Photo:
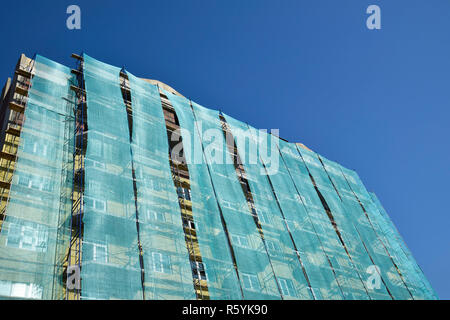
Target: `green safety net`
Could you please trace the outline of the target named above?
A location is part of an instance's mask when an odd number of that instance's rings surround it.
[[[165,121],[158,88],[155,86],[128,73],[132,105],[132,154],[137,190],[137,206],[139,218],[139,234],[143,252],[143,259],[145,274],[145,299],[195,299],[195,293],[190,263],[183,230],[183,226],[177,194],[172,177],[169,161],[169,147]]]
[[[285,199],[284,203],[286,207],[285,212],[293,212],[289,218],[298,243],[298,249],[306,265],[306,270],[318,299],[351,299],[352,297],[360,299],[368,299],[361,287],[359,277],[354,273],[351,262],[340,244],[339,240],[331,225],[318,196],[313,186],[294,144],[279,140],[279,149],[281,157],[279,172],[271,178],[275,186],[275,192]]]
[[[81,274],[81,299],[142,299],[143,297],[139,256],[136,214],[132,174],[132,163],[130,137],[126,107],[123,100],[119,80],[120,69],[106,64],[84,55],[84,75],[87,109],[87,144],[84,165],[84,210],[83,221],[84,225],[83,236]]]
[[[365,288],[372,299],[392,299],[385,284],[381,283],[375,286],[371,286],[368,281],[372,273],[376,272],[376,276],[382,276],[374,266],[377,265],[370,245],[360,232],[361,226],[367,223],[362,217],[356,220],[350,214],[352,209],[348,203],[354,203],[354,198],[350,191],[346,188],[338,167],[334,167],[335,163],[333,163],[324,158],[318,159],[315,153],[300,149],[305,165],[315,180],[318,188],[321,192],[336,222],[336,227],[339,232],[352,260],[365,284]]]
[[[377,208],[373,203],[369,194],[356,173],[352,170],[347,169],[335,163],[335,165],[341,169],[341,177],[344,176],[348,188],[353,192],[354,198],[345,197],[343,202],[347,204],[347,211],[354,216],[351,217],[360,221],[357,227],[362,240],[368,244],[368,251],[371,252],[375,265],[379,268],[382,276],[394,299],[414,299],[413,292],[404,275],[395,260],[392,250],[383,235],[383,233],[374,219],[374,214],[377,214]]]
[[[189,101],[185,98],[174,95],[168,92],[164,91],[176,113],[180,128],[181,139],[173,139],[177,141],[182,141],[184,154],[189,172],[191,194],[192,210],[199,247],[205,269],[210,299],[242,299],[241,288],[233,264],[231,249],[224,228],[226,227],[222,221],[216,197],[208,170],[203,157],[201,141],[195,126],[194,116],[191,109]]]
[[[371,216],[382,232],[384,241],[388,244],[389,249],[394,260],[404,276],[408,286],[412,292],[415,299],[438,299],[437,295],[424,275],[423,272],[417,263],[406,245],[397,229],[387,214],[377,197],[374,193],[369,193],[376,208],[377,209],[369,211]]]
[[[277,138],[262,131],[257,130],[225,114],[226,121],[230,128],[236,144],[239,156],[244,168],[243,178],[248,181],[255,207],[254,214],[259,220],[264,235],[265,243],[280,289],[284,299],[313,299],[313,294],[303,271],[302,261],[297,255],[296,247],[285,218],[285,211],[288,217],[299,212],[292,211],[286,206],[283,211],[279,210],[285,205],[286,197],[292,196],[292,191],[288,194],[278,193],[276,198],[272,188],[271,181],[273,176],[277,176],[278,172],[275,167],[279,159],[276,143]],[[262,162],[262,158],[268,165],[267,169]],[[275,171],[271,176],[267,174]],[[274,160],[271,164],[268,159]]]
[[[292,217],[291,225],[297,237],[301,254],[308,265],[307,272],[311,278],[311,283],[318,299],[369,299],[360,275],[354,264],[353,260],[349,257],[341,243],[337,233],[336,233],[304,166],[294,144],[288,143],[280,139],[278,143],[281,157],[279,171],[271,179],[276,183],[275,192],[280,194],[280,198],[285,198],[286,212],[290,206],[297,214]],[[295,192],[290,195],[291,189]]]
[[[158,88],[128,73],[128,80],[121,85],[130,87],[131,107],[129,115],[122,94],[119,69],[84,55],[83,65],[87,107],[84,170],[73,176],[75,97],[69,87],[75,80],[68,68],[40,56],[36,57],[31,86],[25,111],[16,163],[0,235],[0,298],[64,299],[63,265],[67,257],[71,232],[71,194],[75,183],[84,178],[81,272],[81,299],[196,299],[195,282],[206,281],[210,299],[438,299],[436,294],[375,195],[368,192],[356,173],[313,152],[284,141],[224,115],[233,136],[224,136],[219,112],[205,108],[184,98],[164,91],[175,111],[181,130],[168,137]],[[190,201],[180,200],[174,183],[181,178],[172,176],[176,161],[169,162],[169,151],[173,160],[181,137],[189,174]],[[193,223],[202,264],[191,261],[184,231],[186,202],[192,207]],[[226,143],[237,147],[243,171],[237,172]],[[237,174],[247,181],[254,206],[249,205]],[[375,288],[373,279],[378,277],[382,281]]]
[[[74,97],[69,88],[72,76],[68,68],[37,55],[32,73],[34,74],[29,91],[20,138],[14,174],[11,184],[8,203],[4,213],[5,217],[0,235],[0,297],[7,298],[48,299],[63,299],[62,266],[70,237],[70,226],[74,124],[73,109]]]
[[[322,273],[324,268],[329,269],[334,276],[343,299],[371,299],[366,290],[363,278],[353,255],[347,253],[348,247],[344,247],[341,241],[342,231],[338,234],[332,224],[336,222],[330,219],[320,198],[309,176],[308,171],[303,162],[297,150],[295,144],[288,143],[280,140],[280,152],[287,171],[293,182],[296,187],[290,187],[296,189],[303,204],[306,214],[319,241],[322,250],[328,261],[323,262]],[[329,288],[326,284],[322,284],[321,289],[327,295],[326,299],[335,298],[330,297]],[[310,255],[310,248],[307,247],[304,249],[306,257]],[[313,270],[312,278],[317,277],[318,271]],[[336,294],[336,287],[331,293]],[[330,279],[329,275],[326,279]]]
[[[393,293],[394,298],[406,299],[410,298],[419,299],[430,299],[435,298],[434,292],[428,282],[424,277],[422,272],[408,252],[406,248],[402,246],[401,238],[387,215],[375,196],[375,200],[367,191],[356,172],[345,168],[336,163],[326,159],[324,157],[320,157],[325,168],[331,177],[332,181],[337,185],[345,202],[350,203],[348,212],[359,216],[361,223],[358,227],[363,230],[362,236],[371,242],[375,237],[377,241],[371,245],[368,249],[377,249],[379,255],[376,256],[380,262],[385,264],[377,265],[380,269],[384,267],[388,280],[387,287],[393,286]],[[407,289],[408,293],[406,293],[402,289],[400,294],[398,287]],[[360,206],[364,206],[364,211]]]
[[[212,181],[221,210],[229,232],[237,263],[244,299],[280,299],[281,295],[265,245],[257,228],[235,170],[231,154],[228,152],[219,117],[219,112],[205,108],[193,102],[192,105],[196,121],[196,129],[201,138],[206,162],[209,167]]]
[[[340,166],[327,160],[323,157],[319,158],[316,153],[303,149],[299,149],[305,164],[316,183],[317,187],[321,192],[326,203],[327,204],[336,223],[336,228],[341,234],[342,240],[346,247],[370,296],[376,299],[390,298],[395,299],[407,299],[411,297],[379,237],[377,236],[357,200],[351,193],[345,185],[342,174],[340,174]],[[376,272],[376,276],[381,278],[379,284],[374,285],[369,281],[371,272]]]

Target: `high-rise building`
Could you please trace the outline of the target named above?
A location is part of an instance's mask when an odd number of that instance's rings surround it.
[[[435,293],[375,195],[368,192],[355,172],[321,156],[301,144],[288,142],[274,134],[258,130],[221,112],[202,107],[159,81],[137,78],[126,70],[103,63],[88,56],[72,54],[77,66],[72,69],[38,55],[30,59],[22,54],[16,67],[14,78],[7,81],[1,96],[0,247],[0,298],[52,299],[437,299]]]

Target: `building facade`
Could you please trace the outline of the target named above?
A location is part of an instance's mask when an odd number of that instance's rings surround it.
[[[300,299],[438,299],[435,293],[375,195],[368,192],[355,172],[321,156],[299,143],[290,143],[273,134],[258,130],[219,111],[202,107],[160,81],[137,78],[126,70],[106,64],[86,55],[72,54],[77,66],[72,69],[38,55],[32,58],[21,55],[13,79],[8,79],[1,96],[0,249],[0,297],[6,299]]]

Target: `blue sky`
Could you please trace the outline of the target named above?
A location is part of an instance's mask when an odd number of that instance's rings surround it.
[[[368,188],[377,194],[441,299],[450,299],[450,216],[448,207],[450,175],[449,121],[450,113],[450,4],[449,0],[419,1],[310,0],[144,1],[27,1],[27,6],[15,1],[3,2],[0,14],[0,32],[2,43],[0,54],[0,78],[2,82],[12,73],[21,51],[31,56],[36,52],[66,65],[74,66],[69,54],[83,52],[114,65],[123,66],[136,75],[160,80],[169,84],[186,96],[207,107],[219,109],[234,117],[261,128],[279,128],[281,136],[290,141],[301,142],[328,158],[357,171]],[[71,31],[66,28],[66,7],[71,4],[79,4],[82,14],[81,30]],[[371,3],[381,6],[382,30],[366,29],[366,9]]]

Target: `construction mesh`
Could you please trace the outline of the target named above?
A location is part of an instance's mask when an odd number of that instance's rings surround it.
[[[276,171],[275,163],[268,163],[268,169],[262,161],[265,157],[267,163],[271,156],[278,160],[277,138],[251,127],[225,114],[225,119],[231,130],[244,169],[242,174],[249,185],[254,202],[254,214],[260,222],[265,241],[265,245],[282,295],[284,299],[313,299],[312,291],[303,271],[302,261],[298,254],[284,214],[285,210],[280,210],[288,195],[282,193],[280,198],[276,198],[271,183],[272,177],[279,178],[279,171],[269,176],[271,170]]]
[[[0,298],[64,299],[64,271],[71,233],[71,194],[83,192],[81,260],[81,299],[191,299],[208,297],[216,299],[436,299],[436,294],[374,194],[369,194],[356,173],[311,151],[249,126],[235,119],[163,90],[176,114],[172,124],[168,124],[158,87],[119,69],[83,55],[83,72],[87,110],[81,126],[86,130],[80,143],[87,143],[81,170],[74,172],[75,98],[69,87],[75,81],[69,69],[40,56],[36,57],[32,80],[22,126],[16,164],[0,234]],[[166,130],[172,125],[182,129],[168,135]],[[188,177],[181,174],[187,167]]]
[[[197,124],[198,133],[201,137],[206,162],[209,167],[212,181],[221,210],[229,232],[239,273],[244,299],[280,299],[281,295],[265,245],[256,226],[254,218],[248,205],[234,167],[232,155],[228,151],[226,142],[223,134],[218,111],[207,109],[193,102],[192,106]]]
[[[335,222],[337,231],[340,232],[340,236],[341,242],[346,249],[353,265],[363,281],[363,283],[370,296],[375,299],[391,298],[406,299],[411,298],[391,260],[387,254],[382,243],[373,230],[361,207],[349,188],[344,182],[346,181],[341,172],[339,165],[318,157],[314,152],[303,149],[299,149],[306,167],[313,178],[324,199]],[[381,284],[378,286],[371,286],[364,280],[368,278],[367,274],[371,269],[376,270],[377,274],[381,277]]]
[[[182,139],[184,154],[188,167],[191,192],[192,211],[199,244],[199,248],[205,268],[210,299],[242,299],[241,289],[233,263],[231,249],[224,228],[224,223],[221,219],[221,215],[207,166],[204,161],[201,141],[196,128],[193,114],[188,100],[164,91],[175,111],[181,128],[180,133]]]
[[[413,295],[414,299],[436,299],[437,295],[424,275],[421,269],[415,260],[402,238],[397,229],[385,211],[377,197],[374,193],[370,193],[373,203],[376,207],[376,209],[369,212],[374,222],[382,233],[383,239],[388,246],[391,254],[396,264],[404,276],[405,280]]]
[[[84,54],[84,77],[86,93],[88,131],[86,152],[84,164],[84,210],[83,221],[84,225],[81,266],[81,280],[82,299],[143,299],[142,289],[136,219],[136,207],[134,197],[130,136],[126,109],[121,92],[119,78],[120,69],[103,63]]]
[[[291,212],[289,218],[291,227],[298,243],[298,249],[303,260],[317,299],[348,299],[350,294],[354,294],[356,298],[363,299],[367,298],[360,286],[360,279],[354,275],[352,268],[348,271],[351,264],[341,245],[337,236],[332,227],[315,189],[294,144],[279,140],[279,149],[281,156],[279,173],[271,178],[274,184],[276,193],[284,199],[285,212]]]
[[[11,184],[8,203],[4,212],[5,216],[0,235],[0,296],[11,298],[42,299],[62,299],[63,286],[62,267],[70,235],[69,225],[71,208],[73,137],[74,129],[73,104],[74,98],[69,89],[72,78],[70,69],[38,55],[35,59],[34,69],[22,126],[15,170]]]
[[[128,73],[132,105],[132,154],[137,190],[137,207],[139,218],[139,230],[140,242],[142,246],[145,275],[145,299],[195,299],[195,294],[188,252],[186,246],[177,194],[172,177],[169,161],[169,148],[165,122],[158,88]]]

